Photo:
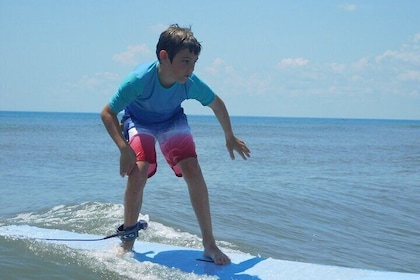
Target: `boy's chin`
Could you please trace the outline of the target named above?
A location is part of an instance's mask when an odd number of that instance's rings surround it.
[[[190,76],[184,76],[184,77],[178,80],[178,82],[182,84],[188,81],[189,77]]]

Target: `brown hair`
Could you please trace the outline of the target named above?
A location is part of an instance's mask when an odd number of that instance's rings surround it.
[[[201,51],[201,45],[194,36],[192,30],[191,32],[191,27],[185,28],[180,27],[178,24],[173,24],[168,27],[168,29],[161,33],[159,40],[156,47],[156,55],[159,60],[159,54],[161,50],[167,51],[170,61],[172,62],[175,55],[180,51],[186,48],[188,48],[190,52],[194,53],[195,55],[199,55]]]

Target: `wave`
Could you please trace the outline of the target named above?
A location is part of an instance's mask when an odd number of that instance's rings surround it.
[[[129,257],[118,257],[118,247],[103,251],[92,251],[74,250],[59,244],[48,244],[33,240],[23,240],[15,239],[11,245],[10,240],[0,240],[1,247],[7,247],[14,246],[15,250],[21,253],[29,249],[33,257],[26,261],[30,263],[36,267],[41,258],[48,265],[40,264],[35,269],[38,273],[48,275],[54,274],[54,265],[64,265],[68,267],[67,271],[68,275],[63,278],[73,279],[77,278],[81,269],[85,273],[93,273],[92,277],[100,279],[215,279],[211,277],[194,275],[163,267],[149,262],[139,263]],[[105,236],[114,233],[116,228],[123,219],[123,205],[98,202],[88,202],[76,205],[59,205],[42,211],[21,213],[0,222],[0,226],[15,225],[26,225],[52,229],[57,229]],[[143,241],[193,248],[202,248],[202,241],[200,237],[165,225],[155,221],[151,221],[148,215],[141,214],[139,218],[148,221],[150,227],[145,231],[141,231],[139,238]],[[239,252],[234,245],[226,242],[220,242],[219,246],[228,252]],[[14,273],[22,273],[17,269],[22,265],[18,263]]]

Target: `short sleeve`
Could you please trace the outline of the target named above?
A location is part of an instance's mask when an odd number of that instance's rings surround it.
[[[136,73],[130,73],[123,81],[115,94],[111,98],[109,104],[110,108],[116,113],[118,113],[124,109],[130,103],[137,98],[144,88],[144,84],[141,79],[138,78]]]
[[[212,103],[216,96],[212,89],[205,83],[203,81],[193,74],[190,79],[191,81],[191,86],[188,91],[187,98],[190,99],[195,99],[200,102],[203,106],[207,106]]]

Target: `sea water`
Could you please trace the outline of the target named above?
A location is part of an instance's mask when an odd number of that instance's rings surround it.
[[[188,116],[195,139],[198,156],[209,189],[214,231],[220,246],[226,251],[239,251],[261,256],[287,260],[368,269],[420,273],[420,121],[400,120],[375,120],[232,117],[232,122],[236,135],[247,143],[253,155],[247,162],[237,157],[233,162],[225,148],[223,132],[214,116]],[[126,179],[119,176],[119,152],[102,125],[99,114],[64,113],[0,112],[0,225],[27,225],[103,235],[112,233],[123,220],[123,196]],[[132,262],[124,259],[89,255],[58,246],[48,246],[29,240],[16,240],[0,237],[0,267],[2,279],[168,279],[201,279],[206,278]],[[183,180],[175,177],[158,152],[158,173],[147,182],[141,214],[150,219],[150,227],[143,237],[146,241],[201,248],[200,232],[190,203],[186,186]]]

